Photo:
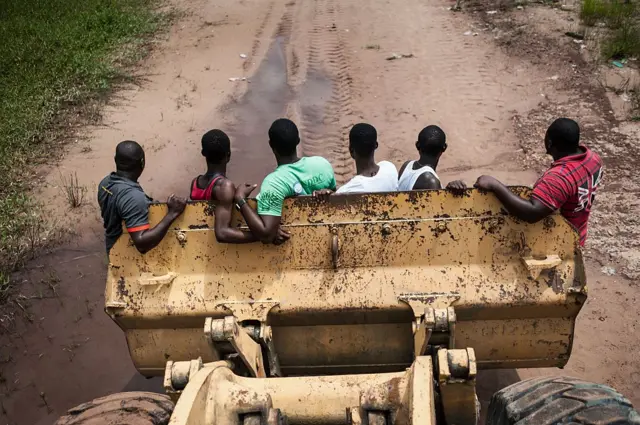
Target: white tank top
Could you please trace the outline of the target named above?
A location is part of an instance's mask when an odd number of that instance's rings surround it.
[[[387,192],[394,192],[398,190],[398,174],[397,169],[394,164],[388,161],[382,161],[376,164],[379,166],[379,171],[375,176],[369,177],[357,175],[344,185],[339,188],[336,192],[337,194],[344,193],[364,193]]]
[[[404,169],[401,176],[399,177],[398,190],[401,191],[408,191],[413,190],[413,186],[414,186],[419,177],[425,173],[429,173],[433,175],[436,179],[440,180],[438,176],[433,168],[429,166],[423,166],[419,168],[414,170],[413,167],[415,161],[410,161]]]

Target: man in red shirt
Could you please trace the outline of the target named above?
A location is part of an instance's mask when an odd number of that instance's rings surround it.
[[[514,194],[503,184],[493,177],[485,176],[478,177],[475,187],[493,192],[512,215],[531,223],[537,222],[559,209],[561,213],[580,233],[580,245],[584,246],[587,234],[587,224],[596,191],[602,177],[602,162],[599,156],[586,147],[579,144],[580,132],[578,124],[573,120],[566,118],[559,118],[553,122],[546,132],[545,145],[547,153],[553,157],[554,161],[551,166],[536,183],[529,199],[524,199]]]

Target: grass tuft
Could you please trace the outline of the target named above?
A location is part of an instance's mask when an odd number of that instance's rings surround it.
[[[66,177],[60,173],[60,188],[68,203],[71,208],[78,208],[84,204],[85,195],[87,191],[86,186],[80,184],[78,180],[77,173],[73,173]]]
[[[619,59],[631,57],[636,57],[640,55],[640,25],[637,21],[629,19],[616,29],[607,37],[603,41],[602,48],[602,52],[605,58],[610,59]]]
[[[625,22],[626,22],[631,15],[635,14],[636,8],[635,3],[629,2],[622,0],[583,0],[580,16],[585,25],[592,26],[600,22],[613,29],[618,28]]]
[[[94,110],[89,106],[105,98],[115,83],[127,80],[127,67],[140,58],[145,50],[145,42],[169,17],[157,10],[158,0],[1,0],[0,5],[0,127],[0,278],[8,274],[32,255],[29,250],[41,247],[43,243],[42,237],[32,236],[35,230],[45,230],[40,206],[26,195],[31,185],[30,168],[57,156],[61,135],[67,134],[77,117],[92,115]]]
[[[628,57],[632,57],[640,55],[640,23],[638,9],[638,5],[636,1],[615,0],[583,0],[580,15],[583,23],[588,26],[601,25],[606,26],[609,30],[608,34],[602,40],[601,51],[605,59],[618,59]]]
[[[0,273],[0,304],[4,303],[8,298],[11,294],[12,290],[12,286],[11,281],[9,276],[2,273]]]

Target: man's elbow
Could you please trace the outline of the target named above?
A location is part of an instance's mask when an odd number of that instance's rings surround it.
[[[135,246],[139,253],[144,254],[145,254],[151,250],[153,248],[147,246],[135,244]]]
[[[226,230],[228,229],[215,229],[215,237],[217,242],[220,243],[233,243],[233,241],[229,233]]]
[[[527,212],[523,214],[520,214],[518,218],[530,224],[533,224],[538,222],[544,218],[546,216],[537,213],[535,212]]]

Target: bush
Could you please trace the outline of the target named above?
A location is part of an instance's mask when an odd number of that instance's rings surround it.
[[[635,3],[621,1],[619,0],[583,0],[580,16],[585,25],[592,26],[601,21],[610,28],[618,28],[632,16],[635,15],[636,9]]]
[[[598,23],[602,23],[608,27],[611,31],[603,40],[602,49],[602,54],[606,59],[636,56],[640,54],[640,23],[639,21],[637,3],[635,2],[620,0],[583,0],[580,16],[585,25],[592,26]]]
[[[640,56],[640,26],[636,21],[628,20],[615,30],[603,41],[602,48],[602,52],[605,57],[608,58],[618,59],[627,57]]]

